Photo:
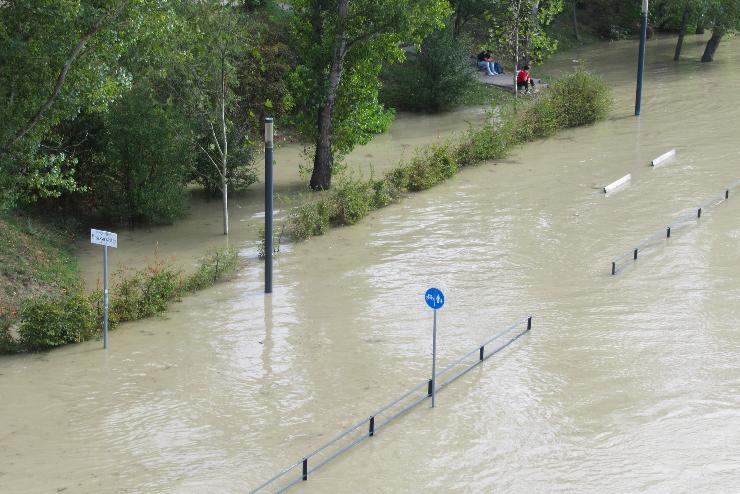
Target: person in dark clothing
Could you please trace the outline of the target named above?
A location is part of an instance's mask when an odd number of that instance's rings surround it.
[[[487,75],[491,76],[503,73],[503,68],[494,60],[492,52],[489,50],[480,52],[477,56],[477,64],[480,70],[486,71]]]

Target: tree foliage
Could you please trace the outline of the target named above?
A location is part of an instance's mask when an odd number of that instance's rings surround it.
[[[104,136],[105,153],[100,158],[106,172],[96,174],[95,195],[105,198],[98,204],[98,212],[113,222],[170,224],[187,212],[185,188],[188,170],[193,157],[191,133],[188,122],[178,110],[170,105],[159,103],[147,86],[137,86],[114,104],[112,111],[106,118]]]
[[[367,142],[373,135],[386,129],[391,122],[391,114],[378,102],[379,76],[383,64],[402,61],[405,55],[401,44],[420,43],[429,32],[442,27],[444,18],[450,13],[446,0],[306,0],[293,0],[292,32],[293,38],[291,49],[297,60],[295,69],[289,81],[296,108],[294,123],[305,138],[315,144],[314,169],[311,184],[313,188],[324,189],[330,186],[335,153],[340,156],[350,151],[355,145]]]
[[[497,48],[499,54],[518,65],[521,60],[525,63],[539,62],[557,49],[557,41],[548,35],[545,28],[563,9],[563,0],[544,2],[537,0],[506,0],[504,1],[494,1],[486,16],[491,24],[491,41]]]
[[[109,220],[128,222],[170,222],[182,213],[185,184],[194,179],[212,192],[222,187],[222,169],[215,168],[210,160],[226,163],[226,182],[234,189],[245,188],[257,179],[252,166],[252,143],[261,132],[261,120],[268,112],[279,118],[291,105],[283,78],[290,68],[284,58],[285,30],[276,27],[285,15],[273,2],[238,2],[174,0],[70,0],[51,2],[42,0],[8,1],[0,4],[0,209],[42,201],[46,210],[62,209],[67,214],[106,216]],[[218,148],[225,150],[224,139],[228,140],[228,159],[220,159]],[[158,198],[151,194],[154,187],[163,187]],[[137,154],[122,148],[125,141]],[[220,125],[223,107],[225,124]]]
[[[66,190],[78,190],[74,177],[75,161],[65,149],[64,137],[56,129],[64,121],[75,118],[83,108],[91,113],[105,113],[113,101],[131,86],[131,74],[119,64],[123,54],[135,44],[143,26],[168,21],[160,14],[158,0],[123,0],[104,2],[86,0],[50,2],[42,0],[9,0],[0,5],[0,142],[0,187],[5,207],[20,201],[30,202],[45,197],[56,197]]]
[[[389,68],[384,75],[384,99],[389,100],[396,109],[416,111],[439,111],[446,110],[458,104],[472,91],[478,87],[475,77],[475,69],[471,66],[469,47],[471,43],[462,36],[455,37],[454,28],[449,27],[431,34],[425,39],[417,53],[410,54],[404,63],[395,65]]]

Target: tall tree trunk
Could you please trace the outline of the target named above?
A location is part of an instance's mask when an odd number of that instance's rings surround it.
[[[675,51],[674,57],[674,61],[679,61],[682,49],[682,47],[687,28],[687,24],[689,12],[689,8],[685,8],[682,17],[681,25],[676,46]]]
[[[514,74],[513,79],[514,77],[515,102],[515,106],[518,98],[518,86],[517,82],[519,67],[519,26],[518,10],[517,13],[517,24],[515,29],[514,52],[514,57],[515,67]]]
[[[722,30],[714,29],[712,35],[707,44],[705,50],[701,59],[701,62],[712,62],[714,59],[714,55],[720,43],[723,34]]]
[[[221,155],[222,161],[221,177],[222,181],[223,218],[224,235],[229,235],[228,203],[228,169],[227,165],[228,147],[228,142],[227,129],[225,117],[225,72],[224,70],[225,60],[222,55],[221,66],[221,126],[223,142]]]
[[[333,163],[332,138],[332,125],[333,111],[339,85],[341,80],[346,53],[346,21],[348,13],[348,0],[339,0],[338,9],[338,22],[337,31],[334,42],[334,50],[325,100],[320,106],[318,112],[318,133],[313,170],[310,182],[310,187],[315,190],[325,190],[330,188]]]
[[[462,25],[461,18],[460,5],[460,1],[451,1],[452,5],[454,9],[453,39],[457,39],[460,33]]]
[[[580,41],[579,29],[578,25],[577,14],[577,0],[573,0],[572,2],[573,6],[573,24],[575,39],[578,41]]]

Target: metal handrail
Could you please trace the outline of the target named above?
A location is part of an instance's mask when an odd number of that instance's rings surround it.
[[[390,423],[405,414],[431,396],[428,392],[413,401],[383,421],[374,422],[377,417],[403,401],[429,384],[429,381],[425,380],[380,408],[373,414],[345,430],[304,457],[268,480],[262,483],[250,492],[255,493],[274,483],[299,466],[303,466],[301,474],[287,484],[279,488],[276,492],[283,492],[307,479],[308,474],[314,472],[337,457],[378,432]],[[453,376],[438,386],[439,390],[465,374],[485,360],[507,347],[526,333],[530,331],[531,327],[532,316],[528,316],[495,335],[491,338],[451,364],[437,374],[437,378],[452,369],[477,352],[481,352],[482,358],[478,360],[459,373]],[[368,431],[314,465],[309,466],[308,461],[361,427],[370,424]],[[487,355],[483,355],[482,349],[486,346],[510,332],[526,321],[526,328],[510,340]]]
[[[636,259],[636,253],[643,251],[650,244],[657,240],[666,238],[669,236],[667,232],[673,232],[679,228],[692,220],[698,220],[701,216],[701,214],[725,202],[729,199],[729,192],[740,186],[740,178],[731,184],[725,187],[721,193],[712,196],[704,201],[698,207],[688,209],[685,213],[681,212],[673,219],[671,223],[664,228],[644,238],[636,244],[634,248],[612,259],[612,275],[616,274],[619,270],[617,266],[627,259]]]

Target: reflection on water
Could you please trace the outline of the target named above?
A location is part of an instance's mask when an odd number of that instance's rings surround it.
[[[617,277],[608,275],[611,259],[739,176],[740,150],[737,143],[740,84],[740,41],[724,42],[716,64],[672,63],[672,40],[650,42],[642,118],[633,118],[635,43],[619,42],[562,57],[564,66],[576,57],[610,78],[618,102],[611,120],[521,148],[503,163],[466,170],[450,182],[375,213],[359,224],[298,245],[276,258],[274,296],[262,295],[262,268],[254,261],[236,280],[187,298],[164,317],[126,325],[112,335],[107,355],[96,341],[40,355],[11,357],[0,361],[0,492],[241,492],[269,477],[429,373],[431,316],[422,299],[426,288],[437,285],[447,294],[437,333],[441,366],[527,312],[537,316],[532,333],[440,393],[436,410],[420,408],[313,476],[298,492],[479,492],[582,491],[734,492],[740,488],[740,223],[740,201],[727,201]],[[187,243],[189,227],[132,233],[131,240]],[[597,187],[629,172],[633,184],[606,198]],[[679,151],[675,162],[654,170],[648,162],[672,147]],[[698,59],[699,38],[693,38],[686,52]]]

